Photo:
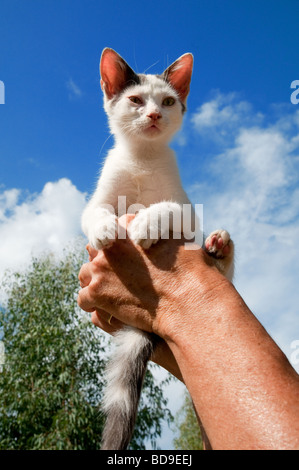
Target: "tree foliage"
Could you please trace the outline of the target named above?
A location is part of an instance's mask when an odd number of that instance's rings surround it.
[[[174,441],[175,449],[186,450],[202,450],[203,447],[200,429],[190,396],[186,392],[184,403],[182,407],[179,411],[176,417],[176,420],[178,424],[179,435]]]
[[[98,449],[100,445],[103,420],[100,410],[101,398],[104,382],[104,369],[109,343],[106,336],[90,322],[90,317],[77,307],[78,273],[83,260],[82,250],[79,255],[68,251],[62,260],[57,261],[51,256],[33,260],[26,272],[10,274],[2,287],[5,292],[6,300],[0,311],[0,327],[5,348],[5,363],[0,376],[0,449]],[[161,420],[166,416],[171,417],[161,390],[155,383],[153,376],[150,371],[146,378],[136,431],[132,443],[132,448],[144,449],[144,440],[149,439],[154,442],[161,429]]]

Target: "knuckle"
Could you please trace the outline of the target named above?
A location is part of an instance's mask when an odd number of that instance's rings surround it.
[[[93,277],[89,285],[89,292],[91,297],[94,298],[101,297],[103,293],[104,275],[101,273],[97,273],[97,275]]]
[[[107,258],[107,254],[109,250],[109,248],[107,248],[107,253],[104,253],[104,250],[101,250],[97,256],[93,261],[94,265],[95,268],[97,273],[102,273],[106,272],[110,270],[110,266],[109,261]]]
[[[90,268],[88,263],[84,263],[86,264],[83,264],[79,272],[78,277],[80,284],[84,286],[85,285],[89,283],[91,276]]]

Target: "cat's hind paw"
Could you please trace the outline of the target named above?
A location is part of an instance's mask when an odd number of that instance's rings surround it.
[[[225,230],[220,229],[213,232],[209,235],[205,241],[205,251],[211,256],[217,259],[224,259],[232,254],[233,247],[231,239],[229,233]]]

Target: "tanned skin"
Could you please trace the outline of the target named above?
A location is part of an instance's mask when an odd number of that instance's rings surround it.
[[[162,240],[146,251],[127,240],[116,240],[112,246],[99,252],[89,247],[90,262],[82,266],[79,277],[82,288],[78,298],[79,307],[91,313],[94,324],[111,334],[126,324],[157,334],[162,339],[153,360],[184,382],[189,391],[206,435],[207,448],[218,449],[299,449],[299,377],[288,361],[286,357],[247,306],[232,284],[211,264],[211,260],[202,249],[187,251],[182,240]],[[133,216],[124,216],[119,222],[127,227]]]

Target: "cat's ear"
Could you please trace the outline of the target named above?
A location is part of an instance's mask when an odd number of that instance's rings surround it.
[[[190,53],[186,53],[179,58],[164,71],[163,76],[164,80],[170,83],[173,88],[175,89],[183,103],[185,102],[189,93],[193,66],[193,55]]]
[[[131,83],[139,83],[139,79],[138,77],[121,56],[112,49],[108,48],[105,48],[102,53],[100,64],[101,84],[102,89],[105,93],[109,99],[121,92],[123,89]]]

